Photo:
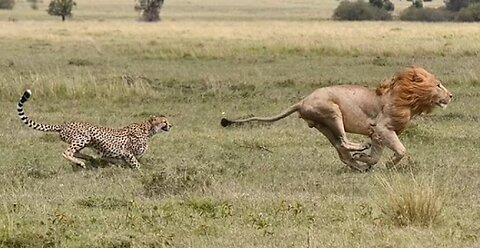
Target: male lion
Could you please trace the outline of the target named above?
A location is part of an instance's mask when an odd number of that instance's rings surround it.
[[[352,168],[363,172],[369,169],[378,162],[385,146],[394,151],[394,155],[389,163],[394,166],[404,157],[406,150],[398,136],[408,125],[413,116],[426,112],[431,112],[436,105],[444,109],[451,100],[452,95],[434,76],[421,67],[412,66],[400,71],[390,80],[386,80],[376,89],[369,89],[365,87],[353,85],[342,85],[319,88],[298,103],[293,105],[280,114],[272,117],[254,117],[246,119],[235,120],[221,119],[221,125],[225,127],[235,123],[244,123],[253,121],[272,122],[285,118],[295,112],[299,113],[300,118],[304,119],[310,128],[314,127],[324,134],[336,149],[342,162]],[[346,132],[365,135],[371,137],[371,144],[361,144],[350,142],[346,137]],[[371,148],[369,153],[361,152]]]

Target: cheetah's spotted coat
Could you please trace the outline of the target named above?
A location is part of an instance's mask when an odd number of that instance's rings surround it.
[[[19,102],[17,108],[18,114],[23,123],[34,129],[47,132],[58,132],[61,140],[71,145],[62,155],[68,160],[80,166],[85,167],[85,163],[79,159],[87,160],[94,159],[90,156],[80,153],[83,148],[88,147],[92,148],[101,154],[103,159],[110,161],[114,161],[118,159],[125,160],[132,168],[139,168],[140,164],[137,160],[147,151],[149,138],[160,132],[169,131],[172,126],[165,116],[154,116],[143,122],[139,123],[134,123],[120,129],[97,126],[88,123],[80,122],[69,122],[59,125],[53,125],[36,123],[24,114],[23,104],[31,97],[31,90],[26,90]]]

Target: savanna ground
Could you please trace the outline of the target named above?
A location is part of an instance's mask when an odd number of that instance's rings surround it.
[[[162,23],[137,23],[132,1],[80,1],[73,20],[63,23],[42,11],[29,10],[27,3],[18,3],[15,11],[0,11],[0,245],[6,247],[350,247],[479,247],[480,234],[480,130],[478,126],[480,97],[480,29],[478,24],[444,23],[437,24],[390,22],[334,22],[326,20],[338,1],[165,1]],[[334,150],[324,137],[293,116],[271,125],[254,125],[224,129],[219,126],[219,118],[275,114],[318,87],[339,84],[358,84],[374,87],[399,69],[412,64],[424,66],[439,77],[456,97],[449,107],[415,119],[409,129],[401,137],[409,154],[395,170],[384,167],[389,150],[373,171],[364,174],[353,172],[340,163]],[[142,120],[152,114],[166,114],[175,126],[171,133],[153,137],[141,171],[93,163],[85,171],[72,166],[60,156],[66,147],[54,134],[41,133],[22,126],[16,114],[16,103],[26,88],[32,89],[33,96],[26,106],[26,113],[39,122],[52,123],[75,120],[117,127]],[[440,214],[435,220],[406,221],[392,205],[402,191],[406,205],[427,202],[411,208],[422,218]]]

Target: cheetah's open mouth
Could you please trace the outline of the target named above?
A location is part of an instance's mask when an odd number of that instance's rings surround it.
[[[163,131],[167,132],[171,129],[167,126],[165,126],[161,128]]]

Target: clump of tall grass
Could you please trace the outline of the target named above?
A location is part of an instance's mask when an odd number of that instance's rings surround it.
[[[417,180],[413,175],[407,178],[403,175],[376,176],[385,195],[380,201],[384,201],[380,206],[387,218],[392,220],[395,225],[402,226],[409,226],[409,225],[430,227],[438,221],[443,209],[444,197],[442,191],[436,188],[433,179],[434,178]]]

